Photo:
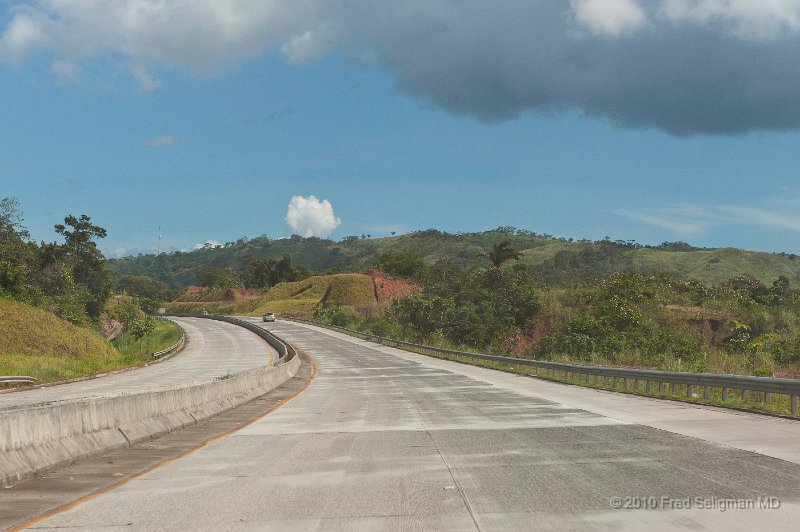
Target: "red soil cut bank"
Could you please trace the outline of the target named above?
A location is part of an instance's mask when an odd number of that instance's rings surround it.
[[[363,273],[372,278],[374,288],[376,301],[380,303],[391,300],[393,298],[402,298],[407,296],[421,293],[423,289],[421,285],[402,279],[388,278],[381,271],[370,269]]]

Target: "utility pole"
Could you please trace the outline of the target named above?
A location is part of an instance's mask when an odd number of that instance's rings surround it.
[[[157,235],[158,239],[157,256],[159,256],[161,252],[161,241],[162,237],[161,232],[161,227],[159,224],[158,229],[158,233]]]

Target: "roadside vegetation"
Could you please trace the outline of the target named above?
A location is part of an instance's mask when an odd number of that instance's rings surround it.
[[[92,223],[90,216],[66,216],[63,224],[54,225],[54,229],[64,242],[34,243],[23,225],[18,203],[14,198],[0,199],[0,375],[27,375],[48,382],[87,376],[152,361],[152,352],[166,348],[180,337],[180,329],[174,324],[153,319],[149,316],[169,294],[165,284],[153,279],[140,276],[114,277],[107,268],[105,260],[95,241],[106,236],[106,230]]]
[[[73,324],[56,316],[51,312],[5,298],[0,298],[0,375],[22,375],[34,377],[41,382],[52,382],[93,375],[137,365],[152,361],[152,353],[170,346],[180,338],[181,331],[175,324],[161,320],[149,319],[153,324],[152,329],[141,331],[130,331],[123,334],[112,343],[107,341],[90,326]]]
[[[439,347],[573,363],[601,364],[675,371],[710,372],[793,377],[800,375],[800,295],[783,276],[768,286],[751,275],[737,275],[717,285],[637,273],[616,273],[598,280],[551,287],[538,282],[534,268],[516,261],[512,253],[499,264],[515,261],[510,267],[500,267],[489,251],[486,256],[492,262],[489,268],[467,269],[441,262],[419,269],[415,274],[426,286],[423,293],[394,301],[384,312],[360,313],[334,306],[315,308],[314,319],[374,334]]]
[[[119,353],[126,366],[141,364],[152,361],[154,353],[170,347],[180,339],[182,333],[179,327],[167,320],[149,318],[144,323],[125,332],[115,339],[112,343]]]
[[[276,314],[307,317],[375,334],[434,346],[546,360],[658,369],[794,377],[800,375],[800,263],[794,254],[760,253],[728,249],[700,249],[679,241],[646,247],[631,241],[577,241],[507,227],[479,233],[452,234],[429,230],[374,240],[368,235],[346,237],[339,242],[296,236],[280,240],[258,237],[192,251],[106,261],[94,242],[107,234],[86,215],[68,217],[54,229],[64,242],[36,244],[28,238],[15,199],[0,202],[0,297],[11,298],[52,313],[82,330],[100,332],[129,358],[156,349],[158,329],[148,316],[164,305],[170,313]]]
[[[576,376],[572,377],[565,377],[559,374],[529,366],[501,362],[476,359],[462,356],[439,353],[423,352],[427,356],[513,373],[532,376],[549,380],[602,390],[606,390],[671,400],[770,413],[785,416],[792,416],[790,399],[787,395],[775,394],[768,403],[764,394],[750,391],[747,397],[743,397],[741,390],[730,390],[727,399],[723,400],[721,388],[711,388],[708,400],[703,395],[702,390],[696,390],[689,396],[685,385],[665,384],[664,388],[654,387],[648,388],[647,384],[640,381],[635,388],[619,379],[612,381],[597,381]],[[412,348],[404,347],[404,349],[414,352]]]

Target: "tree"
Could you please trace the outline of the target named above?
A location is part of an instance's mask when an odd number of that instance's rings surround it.
[[[211,267],[202,267],[197,270],[197,275],[202,285],[211,288],[220,288],[224,289],[241,287],[242,283],[237,274],[231,268],[227,268],[210,266]]]
[[[170,298],[170,292],[165,283],[148,276],[137,275],[135,276],[125,276],[119,279],[116,284],[116,290],[121,293],[136,297],[141,308],[146,312],[150,313],[155,311],[162,302]]]
[[[513,249],[509,241],[503,241],[498,244],[493,245],[491,250],[485,253],[481,253],[477,256],[480,257],[487,258],[492,264],[492,268],[496,269],[500,269],[503,263],[509,260],[519,260],[522,254]]]
[[[772,287],[770,288],[771,304],[778,305],[783,301],[791,297],[790,281],[786,276],[780,275],[773,283]]]
[[[246,288],[255,289],[263,289],[271,287],[270,278],[277,262],[271,259],[256,259],[249,257],[244,260],[245,264],[242,273],[242,279]]]
[[[22,218],[18,200],[6,197],[0,200],[0,291],[11,293],[17,293],[23,286],[26,280],[28,268],[33,256],[34,245],[28,241],[29,235],[21,224]]]
[[[163,282],[148,276],[140,275],[122,276],[117,282],[116,287],[117,291],[130,295],[140,297],[145,297],[150,299],[162,301],[169,297],[169,290]]]
[[[742,274],[730,278],[723,283],[723,285],[735,291],[749,295],[755,301],[762,303],[768,302],[769,298],[769,291],[762,281],[751,275],[747,274]],[[780,282],[778,286],[780,287]]]
[[[104,228],[92,224],[89,216],[82,214],[79,219],[72,215],[65,216],[65,224],[56,224],[54,227],[56,232],[64,236],[66,243],[68,249],[77,253],[89,253],[96,250],[96,243],[91,240],[94,238],[106,238],[107,232]],[[67,226],[71,227],[72,231],[67,230]]]
[[[93,239],[107,237],[105,228],[92,224],[89,216],[82,214],[79,219],[72,215],[65,216],[64,224],[58,224],[54,226],[56,232],[64,237],[65,241],[63,248],[65,262],[72,271],[74,283],[85,286],[89,293],[86,309],[88,315],[93,318],[97,318],[111,293],[111,284],[110,277],[105,267],[105,259]]]
[[[381,255],[380,260],[377,264],[376,267],[389,274],[394,276],[410,278],[416,277],[422,272],[425,267],[425,263],[423,259],[419,254],[411,252],[394,252],[390,251]]]
[[[145,316],[145,319],[133,321],[130,325],[129,332],[136,338],[140,340],[145,336],[150,333],[155,329],[155,323],[154,319],[149,317],[150,316]]]

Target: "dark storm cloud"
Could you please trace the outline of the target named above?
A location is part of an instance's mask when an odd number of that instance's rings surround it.
[[[545,2],[503,2],[494,9],[473,7],[486,2],[458,2],[449,10],[370,12],[369,37],[382,63],[397,77],[398,88],[456,113],[476,116],[485,121],[506,120],[529,110],[540,111],[579,109],[588,114],[606,117],[625,127],[654,126],[676,134],[711,133],[740,133],[756,129],[793,129],[800,126],[800,40],[794,37],[765,40],[743,39],[705,25],[680,25],[665,21],[648,25],[632,35],[610,36],[577,31],[565,10],[566,2],[549,1]]]

